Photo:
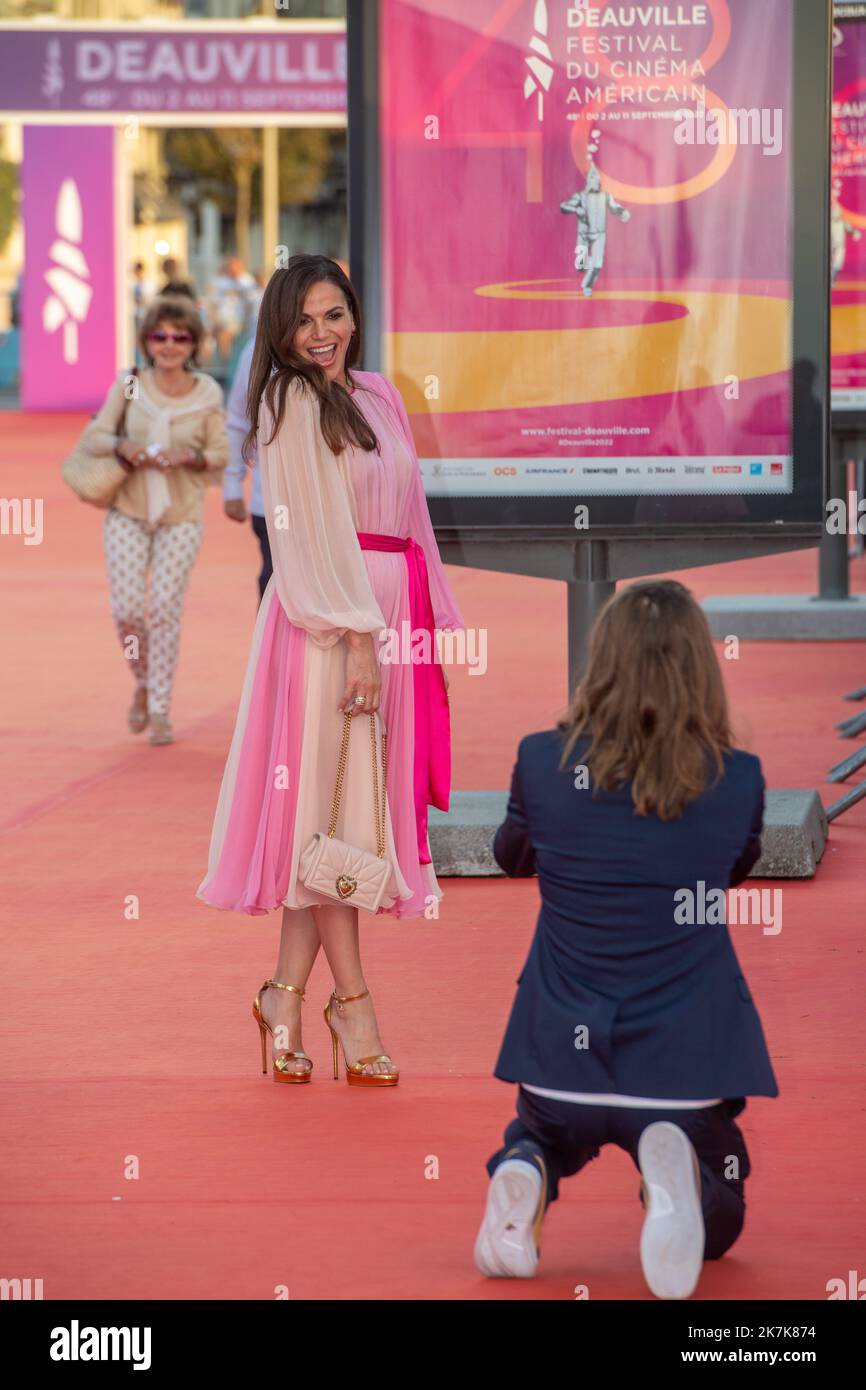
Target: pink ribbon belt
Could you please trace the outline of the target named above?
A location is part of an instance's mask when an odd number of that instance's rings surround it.
[[[424,548],[413,539],[373,533],[357,532],[361,550],[404,552],[407,566],[410,615],[413,639],[418,631],[427,631],[430,635],[431,661],[413,662],[414,722],[414,793],[419,859],[419,863],[431,863],[431,858],[427,844],[429,804],[447,812],[450,792],[450,714],[447,693],[435,638],[435,622],[430,594]]]

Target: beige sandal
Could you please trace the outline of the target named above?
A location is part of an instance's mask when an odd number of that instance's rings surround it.
[[[147,705],[147,690],[137,690],[127,715],[129,731],[135,734],[141,733],[147,727],[149,720]]]
[[[166,745],[175,742],[171,723],[165,715],[149,715],[150,732],[149,743],[156,745]]]

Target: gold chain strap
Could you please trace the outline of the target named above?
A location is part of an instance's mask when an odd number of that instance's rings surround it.
[[[385,858],[387,753],[387,733],[382,733],[382,779],[380,803],[375,714],[370,712],[373,790],[373,806],[378,859]],[[350,731],[354,718],[347,709],[344,713],[344,724],[329,826],[327,833],[329,838],[334,838],[347,760]]]

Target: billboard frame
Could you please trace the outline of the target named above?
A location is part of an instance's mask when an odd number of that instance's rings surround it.
[[[570,699],[584,669],[592,623],[620,580],[810,549],[828,543],[824,522],[830,482],[830,162],[832,78],[832,0],[794,0],[794,137],[793,186],[795,225],[793,272],[794,286],[794,363],[805,358],[814,378],[811,398],[795,400],[795,487],[798,455],[806,445],[819,453],[810,489],[815,518],[784,522],[770,519],[709,527],[689,525],[591,526],[581,534],[566,526],[468,525],[443,519],[441,507],[430,507],[439,549],[445,563],[565,581],[568,595],[568,695]],[[383,335],[379,52],[380,0],[347,0],[347,29],[349,141],[349,229],[350,263],[365,313],[366,336],[365,365],[372,370],[382,369]],[[816,199],[808,155],[822,163],[822,196]],[[833,541],[847,547],[845,536]]]
[[[866,407],[856,406],[848,408],[832,404],[832,332],[831,334],[831,417],[833,434],[840,437],[849,454],[863,457],[864,447],[862,436],[866,435]],[[866,24],[866,3],[840,3],[840,0],[834,0],[833,9],[833,29],[839,24],[852,23]],[[831,132],[832,130],[832,103],[835,98],[835,77],[831,89]],[[835,44],[831,50],[835,52]]]

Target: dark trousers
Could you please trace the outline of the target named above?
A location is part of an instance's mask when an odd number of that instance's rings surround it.
[[[262,567],[258,579],[258,583],[261,601],[272,573],[272,560],[269,540],[265,518],[251,513],[251,520],[253,529],[259,542],[262,558]]]
[[[518,1086],[517,1117],[506,1127],[503,1146],[487,1161],[490,1176],[505,1158],[543,1159],[548,1177],[548,1203],[558,1197],[559,1180],[577,1173],[600,1152],[601,1147],[610,1142],[627,1151],[638,1167],[638,1142],[645,1127],[657,1121],[669,1121],[682,1129],[693,1145],[700,1163],[702,1208],[706,1234],[705,1259],[718,1259],[732,1246],[742,1230],[745,1214],[744,1183],[750,1172],[750,1162],[743,1136],[732,1117],[744,1109],[744,1100],[727,1100],[714,1107],[692,1110],[636,1109],[560,1101],[533,1094]]]

